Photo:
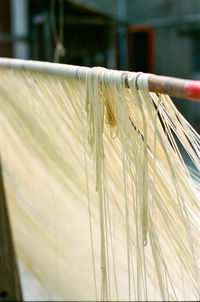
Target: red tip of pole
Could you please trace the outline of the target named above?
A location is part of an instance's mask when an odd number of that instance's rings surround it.
[[[191,81],[186,87],[186,96],[189,98],[200,102],[200,81]]]

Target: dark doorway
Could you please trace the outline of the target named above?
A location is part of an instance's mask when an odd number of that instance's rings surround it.
[[[152,27],[145,26],[139,27],[141,26],[131,26],[128,31],[127,37],[128,39],[128,69],[131,71],[135,71],[150,72],[150,73],[154,72],[154,31]]]

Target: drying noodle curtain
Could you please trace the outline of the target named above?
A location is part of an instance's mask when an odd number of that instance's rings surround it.
[[[200,166],[199,153],[200,145],[199,136],[178,111],[168,96],[148,93],[148,75],[112,71],[102,68],[85,68],[47,63],[26,63],[21,61],[1,59],[0,64],[0,151],[6,194],[17,256],[19,261],[39,282],[48,294],[48,300],[67,300],[71,301],[108,300],[196,300],[200,299],[199,258],[200,248],[199,194],[196,186],[183,160],[176,141],[181,143],[199,171]],[[25,299],[29,295],[23,287]],[[128,81],[130,89],[126,88],[125,81]]]

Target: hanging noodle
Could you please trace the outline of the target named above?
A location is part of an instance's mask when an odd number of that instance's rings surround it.
[[[178,111],[168,96],[148,93],[148,75],[108,70],[103,68],[88,68],[54,64],[0,59],[0,130],[1,158],[5,186],[15,245],[18,259],[39,281],[48,294],[50,300],[105,300],[133,300],[137,301],[158,300],[198,300],[200,296],[199,263],[200,244],[199,195],[196,184],[193,180],[182,158],[177,142],[181,143],[198,170],[200,169],[200,137]],[[125,80],[129,82],[130,90],[125,87]],[[24,294],[26,299],[26,288]]]

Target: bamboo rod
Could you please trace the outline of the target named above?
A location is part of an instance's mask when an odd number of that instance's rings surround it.
[[[151,92],[167,94],[173,97],[182,98],[199,101],[200,103],[200,81],[194,80],[179,79],[177,78],[155,75],[151,75],[148,80],[149,89]],[[61,64],[45,62],[34,61],[30,61],[17,59],[4,58],[0,58],[0,68],[7,67],[14,69],[20,69],[33,71],[59,75],[73,77],[81,74],[81,79],[86,79],[87,73],[92,68],[86,67],[82,67],[70,65]],[[128,76],[131,72],[127,72],[126,85],[128,88]],[[119,78],[122,74],[122,71],[118,71]],[[116,76],[116,69],[115,71],[115,78]],[[112,70],[107,70],[110,71],[112,74]]]

